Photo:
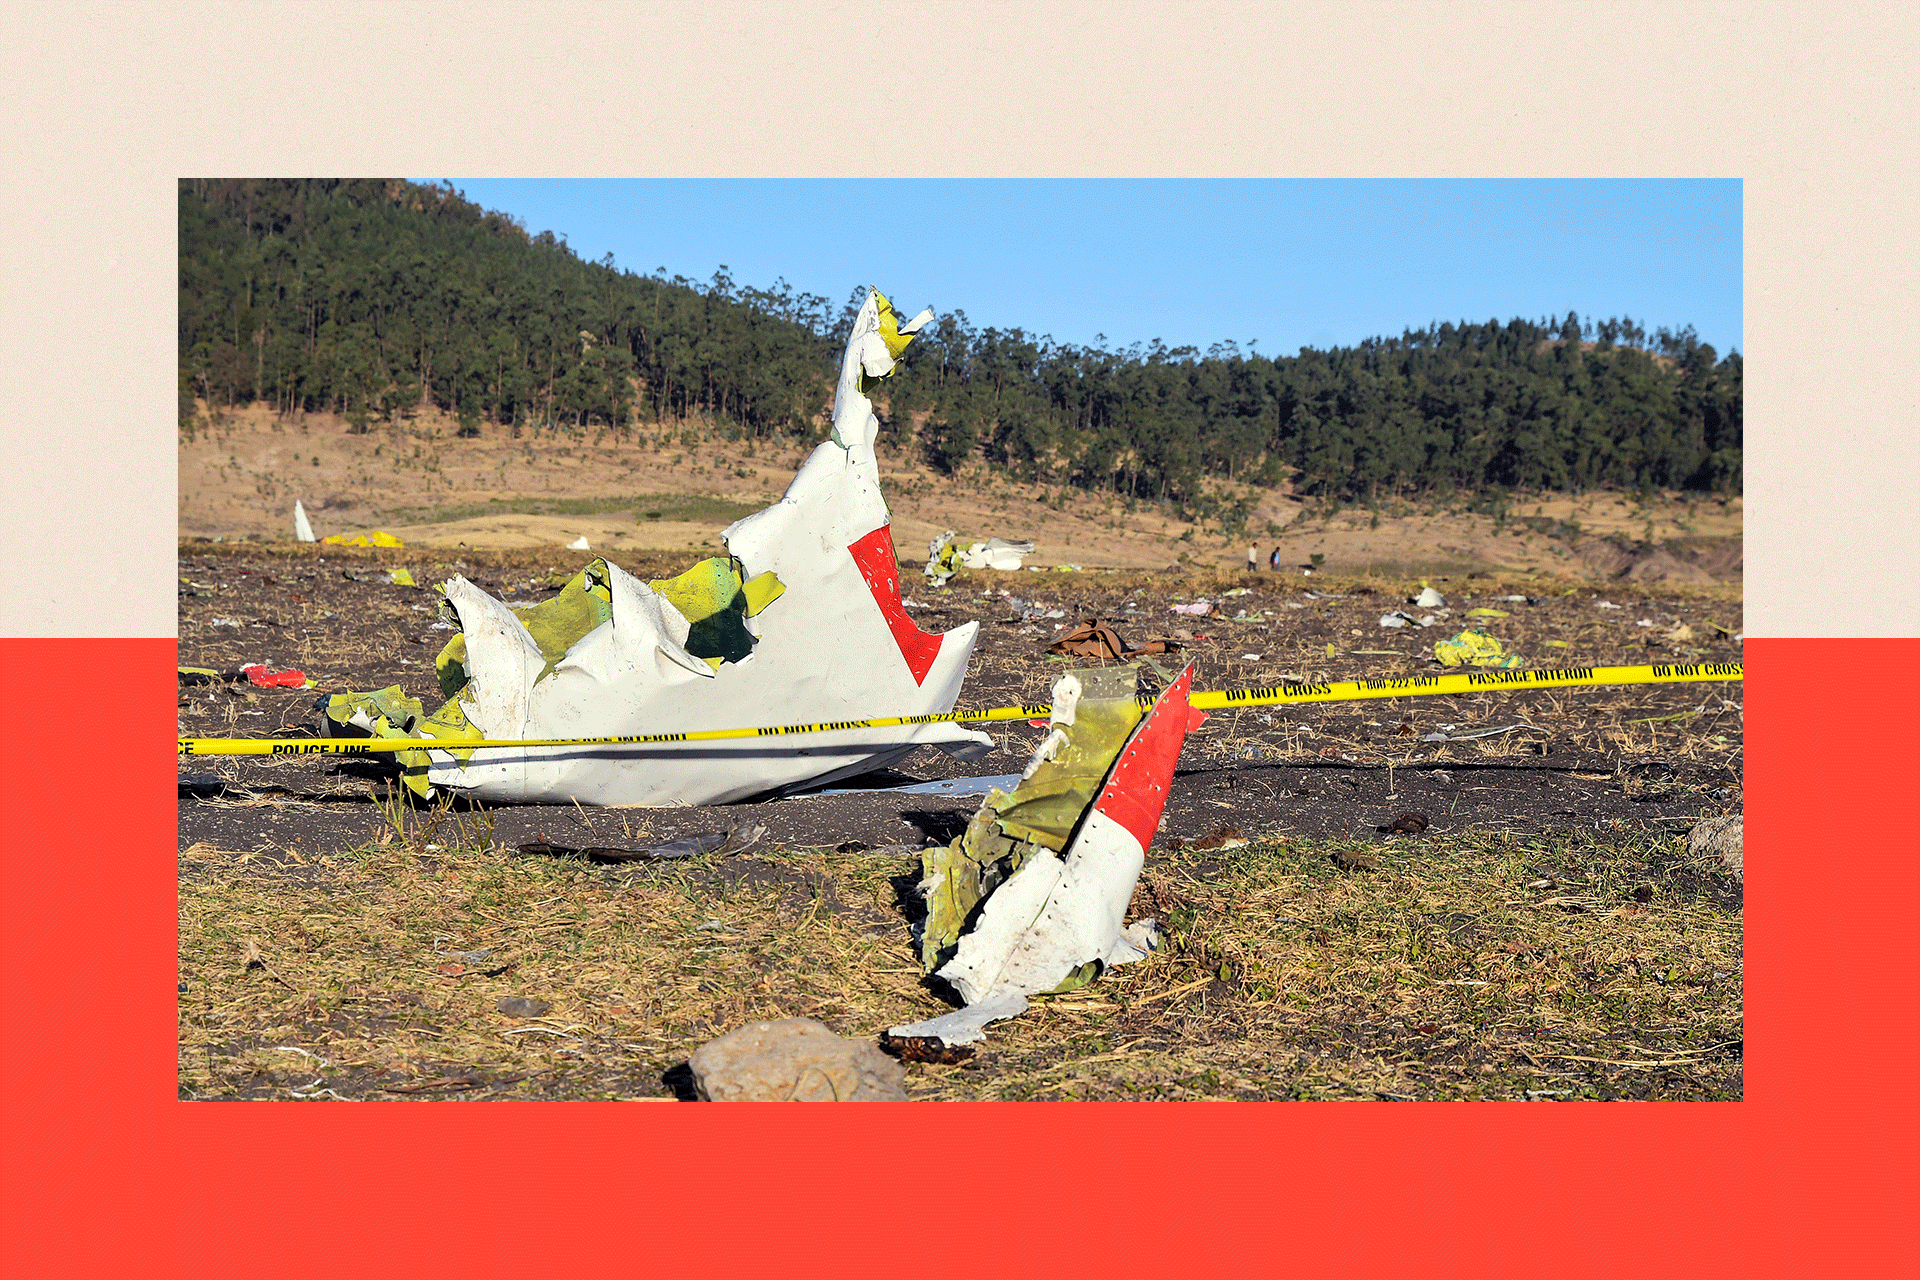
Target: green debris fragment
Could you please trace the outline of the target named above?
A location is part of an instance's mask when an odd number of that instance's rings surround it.
[[[429,716],[422,703],[396,685],[367,693],[351,692],[331,695],[321,709],[327,721],[344,729],[351,727],[383,739],[430,738],[445,740],[482,741],[484,736],[471,726],[456,699],[450,699]],[[424,798],[433,794],[427,775],[430,762],[426,749],[394,753],[406,785]],[[452,749],[449,753],[462,760],[471,758],[471,750]]]
[[[691,624],[685,648],[717,670],[723,662],[739,662],[752,652],[754,640],[743,620],[758,613],[786,590],[783,583],[770,571],[745,580],[742,563],[728,556],[703,560],[675,578],[649,581],[649,587],[674,606]]]
[[[948,531],[933,544],[928,562],[923,572],[931,585],[940,586],[964,570],[961,560],[963,545],[955,536],[952,530]]]
[[[597,559],[565,581],[555,598],[515,611],[546,661],[535,682],[547,678],[570,649],[594,629],[612,618],[610,579],[604,559]]]
[[[1009,793],[992,790],[964,833],[947,846],[923,851],[923,886],[929,908],[921,938],[922,970],[930,974],[951,958],[982,902],[1040,849],[1063,853],[1144,712],[1136,700],[1138,668],[1130,666],[1068,672],[1082,687],[1069,724],[1057,724],[1042,751],[1047,756]],[[1073,990],[1091,980],[1099,967],[1094,961],[1073,972],[1055,991]]]
[[[898,361],[913,339],[914,334],[899,332],[900,318],[888,299],[876,289],[872,292],[877,303],[879,334],[890,355],[896,363],[878,378],[868,376],[863,369],[858,376],[858,389],[864,395],[882,378],[890,376],[899,369]]]
[[[1526,659],[1518,654],[1507,651],[1500,641],[1477,631],[1465,630],[1448,639],[1437,642],[1434,648],[1435,658],[1446,667],[1467,665],[1500,669],[1512,669],[1525,666]]]
[[[470,675],[467,668],[466,636],[457,632],[435,658],[436,674],[443,697],[452,698],[469,683]]]
[[[743,582],[741,589],[747,601],[746,616],[755,616],[783,594],[786,588],[784,583],[771,571],[766,571]]]

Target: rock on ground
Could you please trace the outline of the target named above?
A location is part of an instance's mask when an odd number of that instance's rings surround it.
[[[1687,838],[1687,847],[1690,854],[1702,853],[1719,858],[1729,874],[1743,882],[1743,814],[1708,818],[1691,829]]]
[[[905,1101],[905,1068],[870,1042],[843,1039],[816,1019],[792,1018],[778,1021],[748,1023],[696,1049],[689,1062],[698,1096],[708,1101]]]

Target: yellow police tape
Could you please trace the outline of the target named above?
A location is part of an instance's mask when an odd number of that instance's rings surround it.
[[[1267,688],[1194,693],[1189,700],[1196,709],[1213,710],[1263,705],[1286,705],[1502,690],[1743,680],[1743,663],[1721,663],[1573,668],[1546,670],[1492,670],[1342,682],[1284,684]],[[447,750],[600,746],[705,741],[940,723],[975,723],[1039,718],[1051,714],[1051,704],[1028,704],[977,711],[876,718],[770,727],[619,736],[496,740],[444,739]],[[232,755],[365,754],[418,750],[434,739],[269,739],[181,738],[179,755]]]

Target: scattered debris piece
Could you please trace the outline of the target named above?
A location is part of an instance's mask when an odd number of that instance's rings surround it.
[[[1445,597],[1431,586],[1423,586],[1423,590],[1409,602],[1421,608],[1435,608],[1444,607],[1447,603]]]
[[[1138,647],[1131,646],[1121,638],[1111,625],[1096,618],[1088,618],[1076,624],[1074,628],[1045,647],[1045,652],[1117,661],[1132,653],[1160,654],[1176,652],[1183,646],[1169,639],[1151,639]]]
[[[1429,820],[1426,814],[1415,811],[1401,814],[1382,829],[1389,833],[1419,834],[1429,829]]]
[[[1371,854],[1357,850],[1336,850],[1329,857],[1336,867],[1343,871],[1378,870],[1378,862]]]
[[[954,531],[949,529],[929,543],[929,558],[923,572],[930,585],[943,586],[960,571],[958,548],[953,545],[955,536]]]
[[[1509,652],[1500,641],[1477,631],[1467,630],[1458,633],[1448,640],[1437,642],[1434,651],[1436,659],[1443,665],[1450,666],[1468,665],[1501,669],[1519,668],[1525,665],[1525,659],[1518,654]]]
[[[1420,741],[1429,743],[1466,741],[1498,735],[1517,730],[1525,730],[1544,733],[1551,732],[1532,725],[1524,724],[1513,724],[1464,733],[1435,733],[1422,736]],[[1453,726],[1441,726],[1450,730]]]
[[[835,846],[835,853],[849,854],[867,851],[873,847],[866,842],[855,839],[850,839]]]
[[[1635,887],[1631,894],[1634,901],[1643,904],[1651,903],[1655,895],[1654,887],[1648,883]]]
[[[1405,613],[1396,609],[1380,617],[1378,625],[1384,628],[1398,628],[1416,624],[1416,619]]]
[[[1121,924],[1158,822],[1185,735],[1206,718],[1186,702],[1193,669],[1189,666],[1164,690],[1143,719],[1136,697],[1137,671],[1128,667],[1069,671],[1054,684],[1049,731],[1012,794],[990,793],[964,833],[947,846],[924,851],[921,890],[929,911],[919,926],[923,970],[949,982],[966,1007],[939,1018],[888,1030],[895,1037],[936,1037],[950,1046],[982,1039],[986,1023],[1024,1012],[1029,994],[1069,992],[1088,983],[1105,967],[1143,959],[1159,944],[1153,921]]]
[[[905,1068],[870,1042],[843,1039],[819,1021],[809,1018],[791,1018],[778,1021],[749,1023],[699,1047],[688,1060],[697,1095],[706,1101],[905,1101]]]
[[[332,535],[319,540],[323,544],[347,546],[401,548],[405,545],[398,537],[381,530],[374,530],[368,533],[357,534],[350,536],[342,534]]]
[[[1203,599],[1188,603],[1170,605],[1170,612],[1190,616],[1202,617],[1210,614],[1214,606],[1210,601]]]
[[[398,754],[404,780],[423,797],[439,787],[491,802],[611,805],[720,804],[814,786],[888,766],[922,745],[935,745],[965,760],[979,760],[994,748],[990,735],[952,723],[850,728],[809,734],[803,741],[781,736],[591,748],[513,748],[474,753],[472,744],[488,739],[600,737],[766,725],[775,707],[781,722],[846,722],[873,715],[909,717],[948,712],[958,697],[980,624],[970,621],[942,635],[919,631],[902,604],[895,552],[874,449],[879,424],[866,391],[888,374],[930,311],[901,326],[888,300],[871,289],[849,336],[837,389],[831,438],[814,449],[778,502],[723,531],[727,554],[700,562],[675,579],[643,582],[601,557],[569,577],[554,598],[516,610],[460,576],[445,585],[447,617],[461,626],[434,664],[446,702],[430,716],[387,698],[413,721],[384,714],[367,694],[340,694],[327,709],[322,728],[444,743]]]
[[[727,832],[683,837],[660,844],[638,848],[591,846],[577,848],[540,841],[516,846],[516,852],[530,856],[577,857],[596,862],[616,862],[669,860],[707,854],[726,856],[747,850],[765,835],[765,826],[746,824]]]
[[[970,1060],[977,1050],[971,1045],[950,1045],[933,1036],[898,1036],[888,1032],[880,1037],[881,1049],[905,1061],[954,1065]]]
[[[585,535],[581,535],[573,541],[565,545],[567,550],[584,551],[590,550],[590,546],[589,541]]]
[[[416,586],[415,580],[407,568],[396,568],[388,571],[389,580],[395,585],[408,586]]]
[[[1718,858],[1726,871],[1737,881],[1743,881],[1743,814],[1734,814],[1709,818],[1692,828],[1687,835],[1687,852]]]
[[[970,545],[959,557],[963,567],[974,569],[991,569],[1010,572],[1020,570],[1023,557],[1035,551],[1035,543],[1031,541],[1016,542],[996,537]],[[1077,568],[1077,566],[1056,566],[1056,568]]]
[[[954,531],[949,529],[929,543],[929,559],[923,572],[932,585],[943,585],[962,568],[1011,572],[1021,569],[1023,557],[1033,553],[1036,544],[1031,541],[1017,542],[997,537],[975,542],[963,548],[956,542]],[[1079,566],[1057,566],[1076,570]]]
[[[263,664],[247,664],[238,670],[252,684],[260,687],[299,688],[308,687],[312,683],[301,670],[293,669],[275,672]]]
[[[944,779],[887,787],[830,788],[790,793],[789,799],[801,799],[812,796],[824,796],[881,792],[904,794],[947,795],[984,795],[993,789],[1010,790],[1019,782],[1020,774],[1009,774],[966,778]]]
[[[495,1007],[498,1012],[515,1018],[527,1018],[538,1017],[547,1013],[551,1006],[548,1002],[521,996],[510,996],[499,999]]]
[[[1227,824],[1222,824],[1204,836],[1189,840],[1175,840],[1172,847],[1184,851],[1203,851],[1229,849],[1243,847],[1249,843],[1237,827]]]
[[[297,498],[294,513],[295,540],[308,543],[315,542],[315,536],[308,517],[301,502]]]
[[[1477,607],[1466,612],[1466,617],[1493,618],[1505,618],[1511,616],[1509,612],[1485,607]]]

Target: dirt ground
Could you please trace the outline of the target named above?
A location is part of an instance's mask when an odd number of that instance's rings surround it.
[[[1134,907],[1168,927],[1162,952],[1003,1025],[968,1063],[909,1065],[914,1098],[1738,1098],[1741,1094],[1741,890],[1721,868],[1686,854],[1679,837],[1702,817],[1741,809],[1742,692],[1731,683],[1483,693],[1219,713],[1189,738]],[[866,791],[724,807],[608,810],[416,804],[381,763],[316,757],[182,759],[180,805],[180,1090],[189,1098],[615,1098],[684,1096],[690,1050],[746,1019],[805,1014],[858,1037],[947,1008],[912,965],[919,847],[957,833],[979,799]],[[1739,660],[1737,584],[1571,580],[1542,570],[1433,576],[1450,609],[1434,628],[1379,626],[1420,584],[1390,575],[1119,571],[967,573],[935,591],[906,565],[909,607],[924,630],[983,623],[961,709],[1041,701],[1067,661],[1039,652],[1062,627],[1098,615],[1131,641],[1184,633],[1196,690],[1429,673],[1433,646],[1485,607],[1505,615],[1478,622],[1537,667]],[[459,572],[507,599],[544,598],[592,553],[430,546],[382,551],[182,538],[180,662],[230,672],[246,661],[304,670],[318,688],[278,691],[225,682],[181,688],[182,736],[309,733],[316,693],[399,685],[435,703],[433,583]],[[752,825],[766,833],[744,852],[645,864],[522,854],[520,844],[627,847]],[[928,748],[870,785],[1019,771],[1041,730],[995,725],[996,754],[969,769]],[[696,551],[605,551],[641,577],[681,570]],[[1245,844],[1186,845],[1229,826]],[[1203,597],[1218,606],[1207,618],[1169,612]],[[1427,819],[1421,834],[1389,830],[1406,813]],[[404,565],[421,587],[395,586],[386,570]]]
[[[354,435],[342,419],[319,414],[284,423],[262,408],[229,413],[179,446],[180,532],[188,536],[291,540],[293,502],[301,500],[319,536],[384,528],[414,545],[446,550],[559,547],[585,535],[594,549],[630,555],[640,548],[715,548],[725,524],[778,498],[805,453],[797,446],[731,442],[699,425],[643,428],[623,438],[602,430],[583,440],[520,436],[488,424],[477,438],[461,439],[452,420],[432,410]],[[1505,513],[1467,511],[1462,501],[1386,501],[1376,510],[1322,511],[1287,491],[1214,481],[1221,495],[1252,503],[1244,537],[1212,522],[1184,523],[1163,506],[1014,481],[982,471],[940,477],[883,437],[881,462],[899,553],[909,559],[949,527],[968,540],[994,536],[1037,542],[1031,564],[1162,570],[1172,566],[1233,571],[1244,566],[1250,542],[1263,566],[1276,548],[1288,568],[1319,562],[1325,571],[1403,576],[1460,575],[1477,570],[1531,573],[1572,580],[1604,580],[1629,571],[1637,580],[1705,582],[1739,580],[1741,500],[1673,494],[1544,495],[1515,499]]]

